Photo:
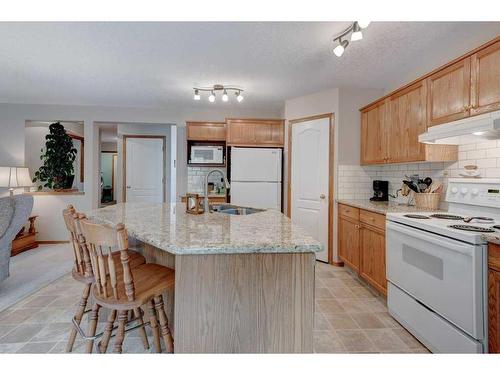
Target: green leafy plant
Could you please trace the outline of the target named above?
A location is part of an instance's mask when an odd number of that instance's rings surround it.
[[[73,163],[76,157],[77,151],[73,146],[72,138],[67,134],[63,125],[58,122],[52,123],[49,127],[49,132],[46,136],[45,152],[42,147],[40,159],[44,163],[34,174],[33,182],[41,181],[44,187],[51,189],[58,190],[70,187],[74,178],[74,170]],[[42,190],[42,185],[38,185],[38,190]]]

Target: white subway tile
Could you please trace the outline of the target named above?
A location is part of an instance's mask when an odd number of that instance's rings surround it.
[[[489,150],[476,150],[472,151],[468,151],[467,154],[467,159],[477,159],[486,158],[487,156],[487,151],[491,151]]]

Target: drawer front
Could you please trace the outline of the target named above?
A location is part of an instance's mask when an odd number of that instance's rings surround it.
[[[350,206],[342,204],[338,204],[339,213],[340,215],[345,216],[351,218],[355,220],[359,220],[359,214],[360,210],[357,208]]]
[[[360,210],[359,214],[360,220],[360,222],[373,226],[382,230],[385,230],[385,215],[379,214],[364,210]]]

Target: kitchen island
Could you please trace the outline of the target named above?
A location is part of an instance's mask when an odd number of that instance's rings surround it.
[[[315,253],[322,250],[322,245],[292,223],[289,218],[277,211],[271,210],[241,216],[221,213],[187,214],[183,205],[136,203],[123,203],[92,211],[88,216],[94,221],[112,225],[124,223],[129,236],[148,261],[174,268],[176,273],[174,295],[166,296],[170,308],[169,314],[174,334],[174,350],[178,353],[267,353],[312,352],[313,348],[314,285]]]

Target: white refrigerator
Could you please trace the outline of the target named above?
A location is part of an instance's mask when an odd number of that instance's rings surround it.
[[[245,148],[233,147],[231,150],[231,174],[230,197],[231,204],[256,208],[273,209],[281,210],[282,178],[282,149],[276,148]]]

